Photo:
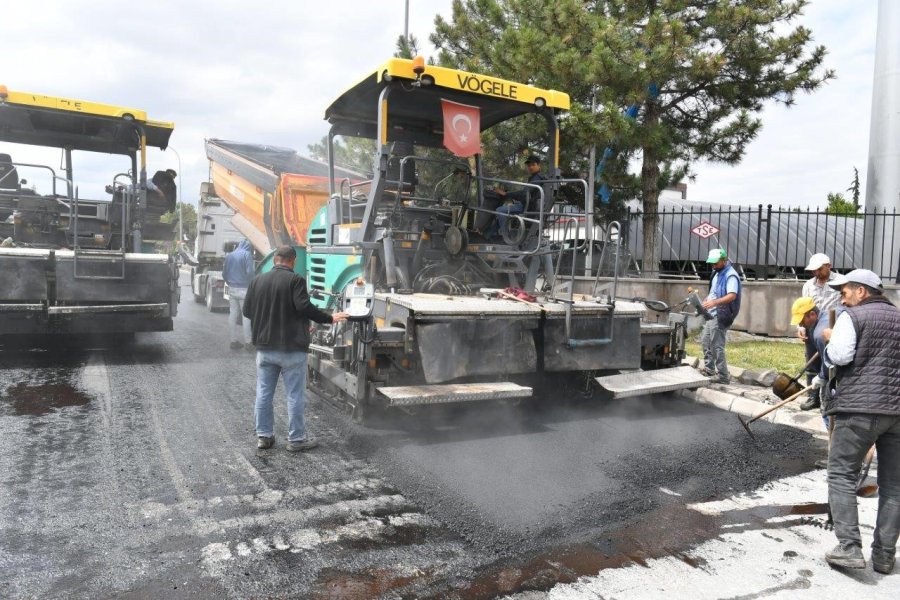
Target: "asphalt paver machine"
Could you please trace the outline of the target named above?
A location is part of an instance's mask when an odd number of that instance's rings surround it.
[[[561,268],[566,252],[576,252],[581,242],[567,243],[563,232],[594,216],[560,211],[561,200],[577,194],[585,206],[586,181],[559,177],[559,115],[570,107],[567,94],[483,75],[425,64],[422,60],[390,59],[339,96],[327,109],[329,153],[332,157],[336,136],[374,140],[374,171],[371,180],[338,179],[331,161],[331,198],[308,228],[305,269],[311,290],[321,296],[321,305],[350,311],[350,322],[316,329],[309,357],[310,385],[320,393],[339,399],[360,416],[375,408],[411,410],[424,405],[530,398],[537,386],[588,381],[595,375],[679,364],[684,348],[684,323],[645,324],[646,304],[616,298],[617,269],[611,282],[587,281],[586,293],[576,293],[575,271]],[[487,175],[479,141],[484,131],[523,117],[544,124],[541,145],[547,179],[533,184]],[[488,223],[502,213],[494,191],[498,187],[526,190],[523,211],[504,220],[497,239],[486,238],[477,223]],[[641,383],[654,391],[700,386],[706,379],[689,374],[654,385],[652,372],[641,375]],[[608,226],[603,247],[618,265],[619,226]],[[541,395],[559,400],[563,393]]]
[[[0,292],[0,335],[79,333],[125,333],[172,330],[179,297],[176,265],[170,255],[154,252],[150,240],[173,240],[173,225],[160,221],[163,214],[175,208],[174,172],[160,172],[148,181],[146,166],[147,148],[166,149],[174,124],[152,120],[142,110],[93,102],[14,91],[0,85]],[[106,197],[80,198],[72,156],[76,156],[94,172],[114,163],[100,189],[105,189]],[[16,156],[16,151],[27,156],[35,147],[57,149],[60,162],[34,162]]]

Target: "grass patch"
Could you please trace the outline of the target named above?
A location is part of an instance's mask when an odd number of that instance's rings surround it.
[[[805,346],[802,344],[769,340],[762,341],[755,340],[751,341],[729,341],[726,345],[726,356],[729,366],[735,366],[747,369],[764,369],[773,368],[777,371],[787,373],[791,376],[796,375],[805,364]],[[688,355],[702,358],[702,350],[700,344],[695,340],[691,340],[686,343],[686,350]]]

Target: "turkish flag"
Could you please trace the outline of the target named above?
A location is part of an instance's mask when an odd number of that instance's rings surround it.
[[[442,105],[444,132],[443,144],[446,148],[459,157],[467,157],[480,153],[480,113],[479,108],[442,99]]]

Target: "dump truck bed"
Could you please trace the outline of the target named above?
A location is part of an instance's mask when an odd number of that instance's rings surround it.
[[[211,165],[210,173],[216,196],[221,197],[236,214],[233,223],[261,254],[266,254],[279,245],[306,246],[307,231],[317,212],[324,206],[329,194],[328,165],[300,155],[290,148],[215,139],[209,139],[206,144],[207,155]],[[334,176],[339,179],[347,178],[364,179],[361,174],[337,168]]]

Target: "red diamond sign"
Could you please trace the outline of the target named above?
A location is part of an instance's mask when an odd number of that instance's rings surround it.
[[[702,222],[691,229],[691,233],[698,236],[703,239],[707,239],[719,233],[720,229],[708,222]]]

